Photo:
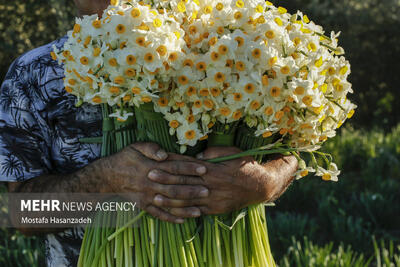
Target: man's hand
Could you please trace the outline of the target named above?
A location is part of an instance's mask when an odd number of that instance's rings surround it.
[[[100,18],[102,14],[104,9],[106,9],[110,3],[110,0],[74,0],[76,6],[78,10],[80,15],[87,15],[98,14]]]
[[[177,208],[185,207],[187,205],[198,206],[203,214],[220,214],[230,212],[250,205],[268,201],[272,201],[279,197],[286,189],[293,179],[293,175],[297,168],[297,160],[291,156],[286,157],[282,156],[278,157],[263,165],[258,164],[252,157],[246,157],[216,164],[204,162],[208,172],[202,176],[203,185],[207,187],[210,191],[210,197],[203,199],[193,199],[187,202],[169,198],[161,195],[155,203],[160,207],[169,207],[172,211]],[[207,149],[201,154],[203,160],[239,153],[240,150],[233,147],[225,148],[217,147]],[[166,184],[176,182],[172,179],[165,178],[155,179],[157,182]],[[175,160],[176,155],[170,155],[168,160]],[[187,156],[187,160],[191,160]]]
[[[178,223],[183,223],[183,218],[198,217],[201,213],[199,208],[190,205],[193,199],[200,199],[208,197],[209,193],[208,189],[201,185],[203,182],[200,176],[207,172],[206,168],[202,162],[187,161],[185,156],[175,155],[174,158],[166,161],[168,154],[162,150],[157,144],[151,143],[137,143],[129,146],[120,152],[109,157],[101,159],[102,164],[100,170],[102,174],[104,185],[103,192],[124,193],[132,193],[140,208],[145,210],[154,216],[166,221]],[[174,208],[172,212],[167,209],[161,209],[154,204],[160,195],[167,197],[172,201],[178,201],[182,203],[182,207]],[[153,179],[167,179],[175,182],[167,184],[157,183]]]

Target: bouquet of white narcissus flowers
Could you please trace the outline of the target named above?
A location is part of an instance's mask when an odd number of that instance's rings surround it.
[[[350,65],[342,55],[344,51],[338,44],[338,34],[326,35],[321,26],[316,25],[300,12],[290,16],[284,7],[276,7],[268,1],[221,0],[149,1],[113,1],[100,18],[95,15],[78,18],[73,30],[68,33],[68,39],[61,51],[55,49],[51,56],[65,64],[65,89],[77,97],[78,103],[103,104],[104,118],[112,117],[117,118],[115,124],[133,123],[137,129],[143,130],[150,140],[158,142],[176,152],[183,153],[208,139],[210,144],[219,145],[223,139],[232,139],[236,145],[247,151],[221,160],[247,155],[260,155],[289,152],[296,156],[300,162],[296,178],[301,178],[312,172],[326,180],[336,180],[340,172],[329,155],[318,151],[322,143],[335,135],[335,130],[354,114],[355,107],[346,97],[352,90],[347,78],[350,73]],[[229,258],[234,266],[247,266],[242,259],[233,259],[217,250],[218,257],[210,266],[226,263],[225,258]],[[257,254],[255,266],[267,266],[274,262]],[[136,137],[121,137],[122,147],[135,140],[142,133],[136,131]],[[310,154],[308,165],[300,156],[300,151]],[[261,238],[261,243],[269,252],[269,245]]]
[[[119,106],[111,116],[123,121],[132,115],[125,107],[153,102],[155,110],[161,112],[169,123],[171,135],[175,133],[184,153],[186,146],[193,146],[199,141],[207,138],[216,123],[226,124],[241,121],[255,130],[255,135],[266,137],[278,134],[284,137],[284,142],[294,148],[306,148],[314,150],[329,137],[334,137],[336,129],[349,117],[353,115],[355,107],[345,96],[351,91],[351,85],[347,80],[350,70],[349,63],[341,56],[343,49],[337,46],[337,34],[324,35],[322,27],[316,25],[300,12],[290,16],[283,7],[275,7],[267,1],[189,1],[148,1],[148,5],[129,1],[108,8],[100,20],[96,15],[79,18],[62,52],[56,50],[56,57],[65,64],[66,90],[77,96],[78,100],[95,104],[106,103],[111,106]],[[301,173],[317,170],[317,175],[328,174],[323,170],[303,167]],[[334,171],[330,178],[326,175],[326,180],[337,179]]]

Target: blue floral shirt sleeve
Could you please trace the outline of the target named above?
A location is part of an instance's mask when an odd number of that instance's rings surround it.
[[[44,129],[45,124],[39,124],[40,120],[30,93],[34,84],[30,83],[29,70],[30,66],[25,64],[22,60],[17,59],[11,66],[0,89],[0,181],[7,181],[11,182],[18,181],[23,181],[49,172],[51,165],[49,158],[48,146]]]

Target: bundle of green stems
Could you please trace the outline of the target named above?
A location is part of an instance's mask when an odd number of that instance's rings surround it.
[[[116,213],[102,212],[95,215],[94,223],[86,227],[78,263],[78,267],[118,267],[122,266],[127,267],[209,267],[271,267],[275,265],[270,249],[264,204],[258,204],[231,213],[214,216],[209,215],[194,219],[186,219],[183,224],[176,224],[165,222],[151,216],[144,211],[120,211]],[[103,104],[103,118],[102,157],[108,156],[137,141],[149,141],[157,143],[169,152],[179,153],[179,147],[176,143],[176,137],[169,135],[168,125],[161,114],[155,112],[151,106],[135,108],[134,117],[125,122],[118,122],[108,117],[113,109]],[[235,145],[246,151],[238,154],[211,160],[215,163],[250,155],[261,161],[265,155],[277,153],[287,153],[293,151],[289,148],[279,146],[266,150],[265,146],[274,140],[254,137],[254,132],[236,125],[227,126],[221,124],[216,126],[216,136],[210,136],[210,145],[217,146]],[[189,153],[196,153],[205,148],[201,143],[197,148],[193,148]]]

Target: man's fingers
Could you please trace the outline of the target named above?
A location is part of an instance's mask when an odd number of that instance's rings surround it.
[[[159,145],[155,143],[142,143],[141,142],[132,144],[133,148],[141,153],[148,158],[149,158],[156,161],[163,161],[167,159],[168,155],[163,149],[161,149]]]
[[[156,183],[154,185],[154,190],[160,194],[172,199],[179,199],[183,200],[187,199],[204,198],[208,197],[209,193],[209,191],[206,187],[202,186],[186,185],[164,185]]]
[[[203,205],[204,199],[191,199],[187,200],[171,199],[161,195],[156,195],[153,200],[154,205],[159,206],[157,207],[174,208],[178,208],[191,207],[199,205]]]
[[[200,216],[201,214],[201,210],[196,207],[188,207],[186,208],[172,208],[168,210],[168,212],[176,216],[184,218],[195,218]]]
[[[235,147],[209,147],[204,151],[198,154],[197,154],[196,158],[201,160],[205,160],[212,159],[220,157],[227,156],[239,153],[241,152],[241,150]]]
[[[182,175],[196,176],[200,175],[204,175],[207,171],[206,167],[202,164],[193,162],[183,161],[166,161],[164,162],[160,162],[157,166],[157,168],[162,170],[171,174]]]
[[[174,175],[173,175],[161,170],[151,170],[148,175],[148,178],[154,182],[161,183],[159,184],[176,185],[203,185],[205,184],[202,178],[197,176]]]
[[[150,206],[146,208],[146,211],[153,216],[160,219],[160,220],[169,222],[181,224],[184,223],[184,219],[177,216],[175,216],[155,206]]]

